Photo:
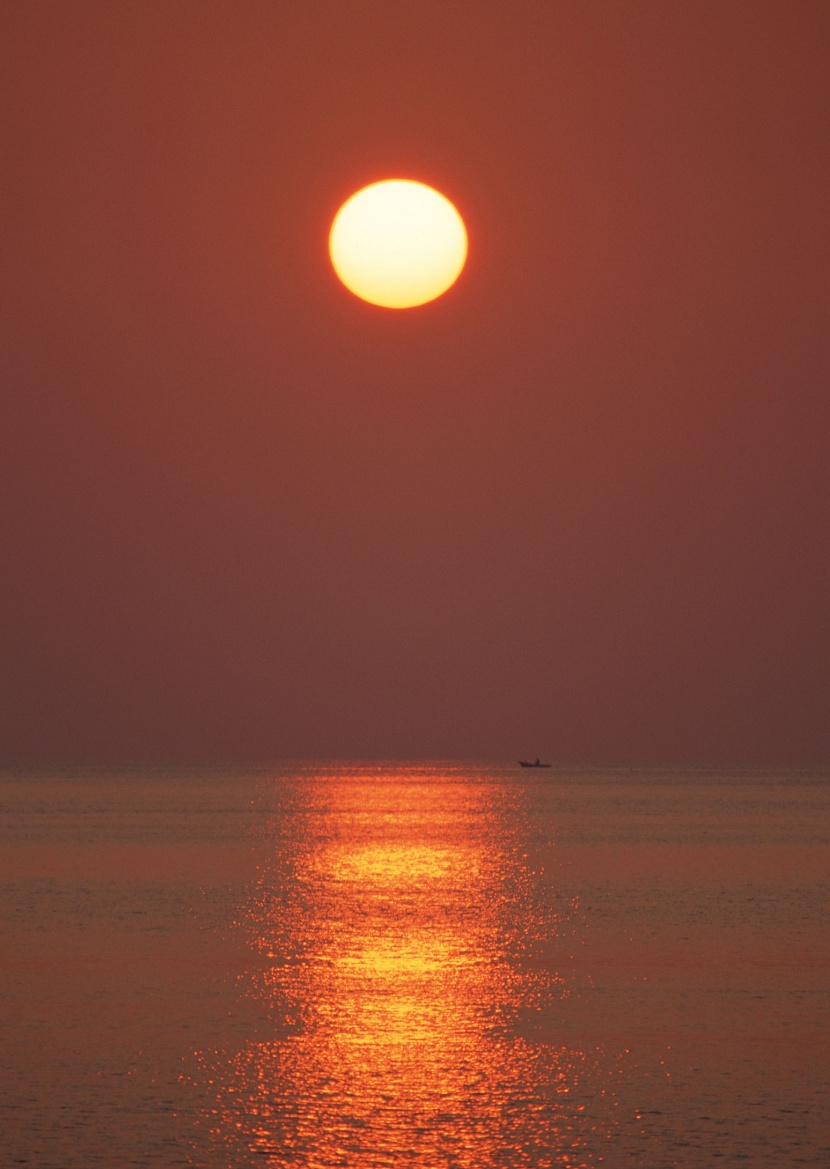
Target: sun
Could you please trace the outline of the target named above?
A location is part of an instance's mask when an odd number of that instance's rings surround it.
[[[424,304],[443,294],[457,279],[465,264],[467,252],[467,234],[461,215],[447,198],[426,184],[410,180],[393,179],[374,183],[358,191],[343,204],[333,221],[329,241],[331,260],[338,277],[348,289],[365,301],[388,308],[402,309]]]

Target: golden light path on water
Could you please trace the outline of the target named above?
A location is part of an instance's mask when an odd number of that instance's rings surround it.
[[[586,1117],[579,1086],[586,1075],[597,1085],[593,1058],[551,1037],[542,1042],[527,1033],[526,1020],[544,1003],[567,994],[565,980],[539,953],[568,931],[567,912],[552,912],[536,895],[523,853],[521,808],[505,785],[400,770],[317,775],[296,784],[289,828],[283,820],[249,908],[246,926],[263,963],[250,989],[274,1012],[274,1036],[246,1043],[217,1073],[216,1135],[238,1149],[240,1140],[261,1164],[340,1165],[485,1166],[489,1165],[584,1166],[595,1163],[607,1135]]]

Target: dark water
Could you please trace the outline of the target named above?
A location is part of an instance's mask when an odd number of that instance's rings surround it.
[[[0,1163],[62,1169],[80,1166],[413,1166],[753,1166],[830,1165],[830,780],[826,774],[626,770],[523,773],[512,766],[372,764],[223,772],[9,775],[0,780],[0,918],[3,932],[0,1049]]]

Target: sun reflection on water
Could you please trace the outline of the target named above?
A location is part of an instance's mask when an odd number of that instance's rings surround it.
[[[264,963],[250,990],[273,1010],[274,1035],[245,1045],[223,1070],[217,1113],[220,1135],[231,1144],[241,1142],[264,1163],[311,1166],[409,1164],[415,1166],[590,1165],[583,1105],[572,1097],[586,1068],[586,1054],[554,1042],[532,1042],[517,1024],[522,1011],[567,991],[560,973],[527,960],[534,937],[554,934],[563,924],[535,898],[521,852],[521,809],[515,793],[496,783],[457,783],[445,774],[392,770],[377,775],[343,774],[301,780],[289,832],[284,824],[248,909],[246,927]]]

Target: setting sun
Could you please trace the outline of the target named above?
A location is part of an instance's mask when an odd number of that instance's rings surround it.
[[[422,183],[408,180],[389,180],[372,184],[359,191],[343,204],[333,222],[329,243],[331,259],[336,272],[343,284],[363,300],[388,308],[407,308],[426,303],[441,295],[456,281],[466,261],[467,235],[463,221],[453,204],[436,190]]]

